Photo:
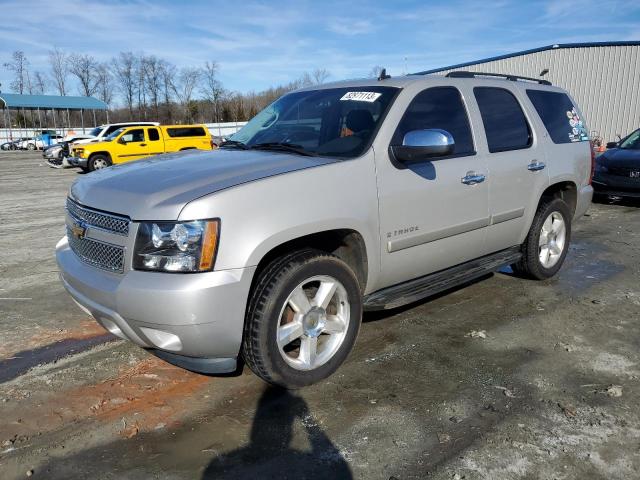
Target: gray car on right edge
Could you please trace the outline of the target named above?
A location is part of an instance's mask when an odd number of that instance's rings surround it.
[[[71,186],[67,202],[67,234],[58,244],[56,253],[63,284],[76,302],[110,332],[137,344],[166,361],[200,373],[226,373],[236,371],[239,357],[263,380],[289,388],[301,387],[328,377],[344,362],[356,339],[364,310],[394,309],[510,265],[521,276],[541,280],[555,275],[568,253],[572,222],[584,214],[592,199],[593,155],[581,111],[566,91],[539,80],[511,76],[457,72],[446,77],[415,75],[324,84],[288,93],[266,108],[216,151],[166,155],[111,167],[81,177]]]

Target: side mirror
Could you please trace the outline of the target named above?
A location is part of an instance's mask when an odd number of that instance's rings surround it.
[[[608,149],[617,148],[618,146],[618,142],[609,142],[606,144],[606,148]]]
[[[427,160],[431,158],[451,155],[454,151],[455,143],[451,134],[445,130],[437,129],[412,130],[405,134],[402,145],[391,146],[390,148],[393,154],[398,161],[407,163]]]
[[[118,139],[118,143],[123,144],[121,145],[126,145],[127,143],[127,141],[123,138],[125,137],[121,137]]]

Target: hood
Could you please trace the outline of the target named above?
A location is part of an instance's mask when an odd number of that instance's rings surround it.
[[[285,173],[342,161],[338,159],[319,157],[309,157],[286,153],[276,152],[218,149],[213,151],[190,151],[152,157],[147,159],[126,163],[95,171],[76,180],[71,187],[71,197],[83,205],[109,212],[127,215],[133,220],[176,220],[182,209],[187,203],[205,195],[245,183]]]
[[[640,167],[640,150],[614,148],[606,151],[596,158],[599,163],[608,167]]]

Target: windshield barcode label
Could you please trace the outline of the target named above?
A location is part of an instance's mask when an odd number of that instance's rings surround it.
[[[341,97],[340,101],[354,101],[373,102],[378,99],[381,95],[381,93],[373,92],[347,92]]]

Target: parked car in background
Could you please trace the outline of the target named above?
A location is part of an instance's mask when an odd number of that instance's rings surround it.
[[[48,147],[43,150],[43,157],[45,158],[48,165],[53,168],[63,168],[70,165],[64,165],[65,157],[69,155],[69,145],[73,145],[77,141],[95,138],[90,136],[82,134],[74,134],[67,134],[62,141],[55,145]]]
[[[569,248],[572,224],[586,212],[591,201],[592,150],[580,110],[566,91],[545,81],[512,77],[488,79],[467,72],[468,78],[422,75],[350,81],[311,87],[286,94],[257,115],[218,150],[135,162],[81,177],[71,187],[67,202],[66,235],[57,245],[56,254],[63,285],[80,306],[114,335],[130,340],[171,363],[206,373],[234,372],[240,354],[255,373],[268,382],[295,389],[327,378],[343,363],[356,341],[364,310],[389,309],[407,305],[511,264],[517,274],[535,279],[547,279],[559,272]]]
[[[63,156],[62,167],[64,168],[73,166],[68,163],[67,159],[71,154],[72,145],[81,145],[103,141],[106,137],[110,135],[115,131],[123,127],[134,126],[158,126],[160,122],[121,122],[119,123],[105,124],[94,128],[87,133],[82,135],[82,138],[76,138],[75,140],[69,141],[63,146]]]
[[[193,149],[206,150],[212,150],[214,146],[209,130],[203,125],[172,125],[147,127],[143,126],[129,127],[123,127],[115,131],[101,142],[86,144],[74,145],[71,156],[68,160],[69,164],[90,171],[108,167],[113,164],[118,164],[154,155]]]
[[[22,143],[26,141],[33,140],[33,138],[27,137],[22,137],[3,143],[0,147],[3,150],[19,150]]]
[[[596,164],[593,181],[593,186],[596,194],[609,196],[632,197],[640,197],[640,127],[618,142],[611,142],[607,144],[607,150],[596,158]]]
[[[41,134],[34,138],[23,141],[20,145],[20,149],[27,150],[41,150],[51,145],[56,144],[64,138],[62,135],[57,134],[53,135],[49,134]]]

